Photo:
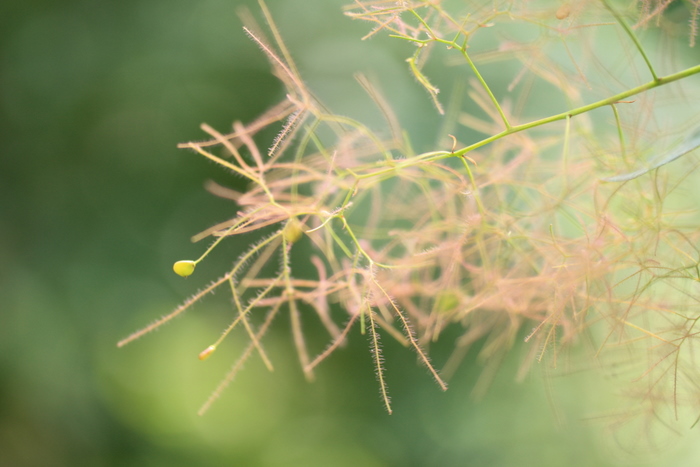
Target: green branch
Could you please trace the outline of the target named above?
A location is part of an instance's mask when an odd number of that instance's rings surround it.
[[[687,69],[664,77],[660,77],[652,81],[599,101],[548,117],[523,124],[512,126],[511,128],[466,147],[451,153],[447,152],[425,159],[423,161],[439,160],[451,157],[458,157],[487,144],[508,135],[578,115],[604,106],[611,105],[627,98],[669,83],[700,73],[700,64]],[[397,168],[408,166],[412,160],[408,160],[401,164],[397,164]]]
[[[613,15],[634,43],[637,48],[645,61],[654,80],[658,80],[658,77],[644,49],[639,41],[637,37],[623,18],[619,14],[616,10],[611,7],[607,0],[602,0],[604,5]]]

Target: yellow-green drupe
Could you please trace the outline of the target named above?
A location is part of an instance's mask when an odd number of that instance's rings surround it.
[[[173,265],[173,269],[175,273],[183,277],[187,277],[191,275],[195,269],[196,263],[190,260],[181,260],[183,261],[178,261]]]
[[[302,237],[303,233],[302,227],[300,222],[295,218],[291,218],[287,223],[284,228],[283,233],[285,240],[289,243],[294,243],[298,241]]]

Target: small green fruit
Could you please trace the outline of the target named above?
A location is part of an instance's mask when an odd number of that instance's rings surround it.
[[[287,223],[284,228],[283,233],[284,239],[289,243],[294,243],[298,241],[302,237],[303,231],[301,227],[301,223],[295,218],[291,218]]]
[[[187,277],[191,275],[194,271],[196,264],[194,261],[188,260],[182,260],[174,263],[173,268],[174,272],[179,275],[183,277]]]

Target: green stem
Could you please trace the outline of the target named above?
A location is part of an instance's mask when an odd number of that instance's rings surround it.
[[[358,239],[345,218],[344,213],[338,216],[343,223],[344,230],[348,233],[354,243],[357,250],[361,255],[365,257],[371,268],[372,264],[385,269],[394,269],[398,267],[381,263],[374,261],[370,255],[363,249]]]
[[[512,127],[509,122],[497,100],[495,96],[492,92],[475,65],[469,56],[466,51],[466,44],[464,47],[460,47],[460,51],[465,58],[472,69],[477,78],[489,96],[501,117],[507,130]]]
[[[609,0],[602,0],[602,2],[606,8],[610,11],[634,43],[637,48],[645,61],[649,69],[652,76],[655,81],[659,79],[644,49],[636,36],[624,19],[622,18],[616,10],[612,8],[608,1]]]
[[[454,152],[454,153],[445,152],[441,154],[425,160],[438,160],[450,157],[461,156],[471,151],[508,135],[525,130],[578,115],[598,108],[607,105],[611,105],[619,101],[666,84],[700,73],[700,65],[697,65],[664,77],[659,77],[652,81],[599,101],[548,117],[519,125],[513,126],[509,129]],[[402,164],[398,164],[396,168],[404,166],[412,161],[408,160]]]
[[[392,166],[361,174],[357,174],[363,168],[357,169],[352,173],[356,180],[368,179],[380,176],[390,176],[394,171],[415,166],[423,163],[441,160],[453,157],[460,157],[472,151],[511,134],[575,116],[607,105],[611,105],[630,97],[666,84],[700,73],[700,64],[675,73],[662,77],[615,95],[584,106],[524,124],[512,126],[503,131],[456,151],[434,151],[418,155],[412,158],[401,161],[392,161]],[[366,167],[367,170],[372,170],[376,165]]]
[[[621,122],[617,108],[614,104],[611,105],[614,115],[616,121],[616,125],[618,130],[618,134],[620,145],[622,158],[626,161],[626,147],[624,135]]]
[[[470,168],[466,159],[462,156],[461,160],[466,170],[472,186],[473,193],[479,212],[481,215],[483,221],[486,212],[481,200],[479,190],[472,172]]]

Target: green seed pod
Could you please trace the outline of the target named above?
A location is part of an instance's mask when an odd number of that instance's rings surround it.
[[[303,231],[300,222],[295,218],[291,218],[287,223],[284,228],[283,233],[284,239],[289,243],[294,243],[298,241],[302,237]]]
[[[187,277],[191,275],[194,271],[196,264],[194,261],[188,260],[182,260],[174,263],[173,268],[174,272],[179,275],[183,277]]]

